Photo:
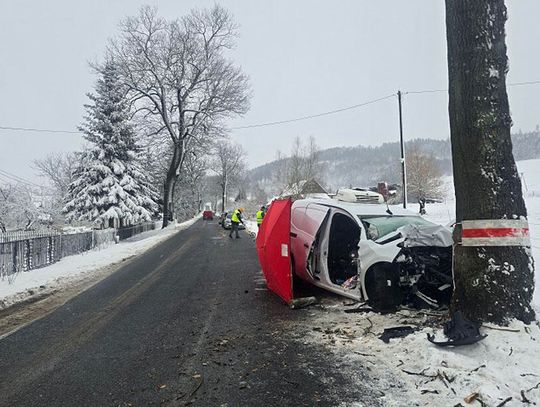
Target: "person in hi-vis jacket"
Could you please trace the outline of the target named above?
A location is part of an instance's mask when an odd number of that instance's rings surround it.
[[[244,210],[244,208],[239,208],[235,210],[234,211],[231,218],[231,230],[228,237],[232,238],[233,231],[236,235],[236,238],[240,238],[238,230],[238,227],[240,223],[245,224],[243,221],[242,217]]]

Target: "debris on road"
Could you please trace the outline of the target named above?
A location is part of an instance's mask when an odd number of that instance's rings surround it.
[[[310,296],[311,297],[307,297],[295,298],[290,301],[289,306],[292,309],[297,309],[304,308],[317,303],[317,301],[316,297]]]
[[[487,334],[481,334],[479,330],[479,324],[476,324],[464,318],[461,312],[457,310],[454,314],[451,320],[445,323],[443,329],[444,334],[448,337],[448,341],[435,341],[435,335],[431,334],[427,334],[427,337],[430,342],[438,346],[460,346],[473,344],[487,337]]]
[[[476,400],[478,398],[479,394],[480,393],[474,392],[464,397],[464,401],[469,404]]]
[[[360,306],[352,308],[345,309],[344,312],[347,313],[355,313],[370,312],[374,312],[374,311],[371,307],[362,305],[360,305]]]
[[[390,339],[404,337],[413,333],[416,329],[410,326],[398,326],[384,329],[383,334],[379,337],[383,342],[388,343],[390,342]]]

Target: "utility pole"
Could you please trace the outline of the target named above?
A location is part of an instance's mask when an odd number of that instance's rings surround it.
[[[401,91],[398,90],[397,94],[398,98],[399,114],[399,124],[400,138],[401,158],[402,180],[403,205],[403,209],[407,207],[407,179],[406,174],[405,153],[405,149],[403,135],[402,116],[402,112]]]

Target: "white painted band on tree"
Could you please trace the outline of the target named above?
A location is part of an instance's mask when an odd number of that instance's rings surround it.
[[[461,244],[464,246],[530,246],[529,229],[527,220],[519,219],[498,219],[494,220],[470,220],[462,221],[462,229]]]

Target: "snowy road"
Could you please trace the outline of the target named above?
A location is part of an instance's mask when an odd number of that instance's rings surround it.
[[[321,406],[378,405],[367,378],[352,385],[351,378],[342,373],[333,355],[324,346],[306,342],[293,329],[309,310],[291,311],[266,289],[259,270],[253,240],[244,233],[242,240],[230,240],[216,223],[199,221],[128,263],[110,276],[48,315],[0,340],[0,406],[126,406],[130,405],[261,406]],[[355,379],[364,374],[359,366]]]

